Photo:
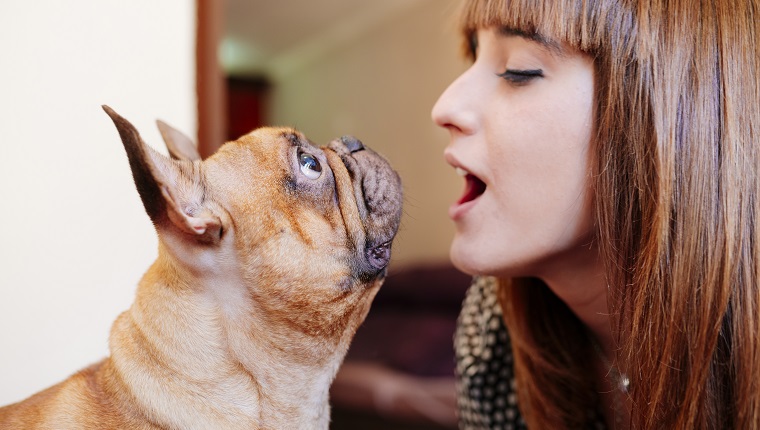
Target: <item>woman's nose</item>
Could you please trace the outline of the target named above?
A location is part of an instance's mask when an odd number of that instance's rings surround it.
[[[453,82],[449,86],[441,95],[433,107],[431,114],[432,119],[435,124],[451,131],[458,131],[462,133],[469,134],[474,130],[475,124],[475,110],[473,105],[474,89],[471,88],[468,71],[466,71]]]

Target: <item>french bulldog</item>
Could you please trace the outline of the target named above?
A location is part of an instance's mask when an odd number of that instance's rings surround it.
[[[134,303],[114,321],[109,338],[109,356],[54,386],[16,404],[0,408],[0,429],[328,429],[330,418],[328,391],[355,333],[385,277],[393,239],[399,227],[402,207],[401,180],[386,160],[353,137],[345,136],[319,148],[292,128],[261,128],[225,144],[210,158],[202,160],[191,140],[163,122],[157,123],[171,155],[166,157],[145,144],[135,127],[107,106],[103,106],[120,134],[141,200],[158,233],[158,256],[138,284]]]

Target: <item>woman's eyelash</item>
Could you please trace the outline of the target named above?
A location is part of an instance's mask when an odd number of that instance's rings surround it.
[[[503,72],[496,75],[508,81],[515,84],[524,84],[535,78],[539,78],[543,77],[543,70],[539,69],[518,70],[514,69],[508,69]]]

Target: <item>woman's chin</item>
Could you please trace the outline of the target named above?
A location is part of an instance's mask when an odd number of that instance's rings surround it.
[[[460,244],[455,238],[450,248],[450,260],[455,267],[462,272],[472,276],[484,274],[479,264],[480,260],[477,257],[477,253],[467,249]]]
[[[463,240],[465,238],[455,235],[450,248],[449,256],[452,263],[458,270],[472,276],[494,276],[507,278],[511,277],[528,276],[533,276],[528,261],[520,260],[503,249],[489,251],[489,244],[481,244],[471,246],[472,242]]]

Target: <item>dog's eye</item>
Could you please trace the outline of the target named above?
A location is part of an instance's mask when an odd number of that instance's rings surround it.
[[[318,179],[321,175],[322,169],[321,165],[319,161],[316,157],[311,154],[303,152],[299,152],[298,156],[299,160],[300,168],[301,172],[309,179],[314,180]]]

